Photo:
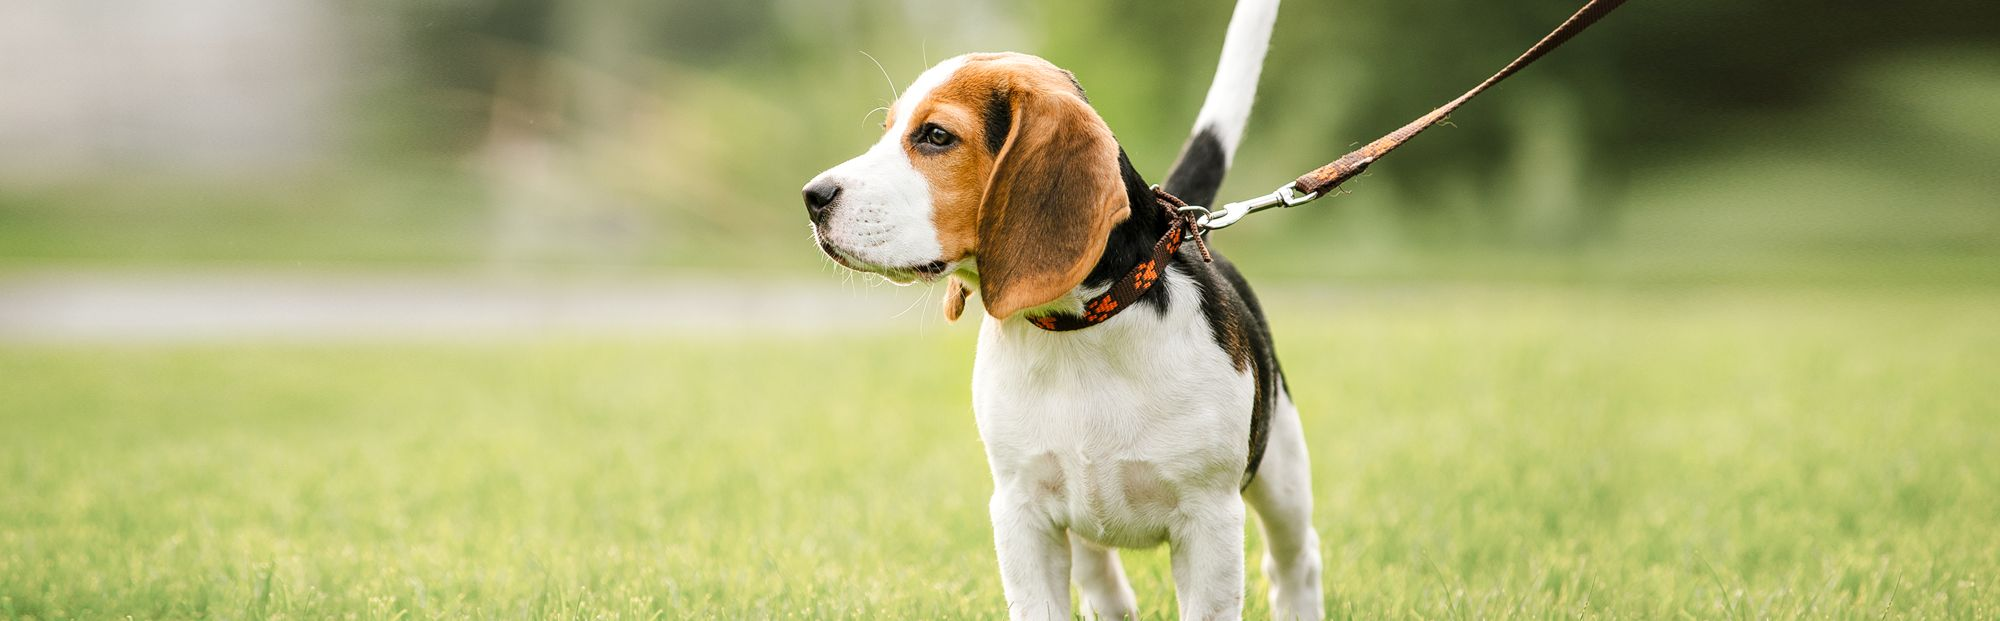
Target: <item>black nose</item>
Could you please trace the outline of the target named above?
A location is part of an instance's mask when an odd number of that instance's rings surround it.
[[[830,206],[837,198],[840,193],[840,187],[831,181],[821,180],[808,185],[803,191],[804,201],[810,217],[813,222],[818,223],[822,221],[830,210]]]

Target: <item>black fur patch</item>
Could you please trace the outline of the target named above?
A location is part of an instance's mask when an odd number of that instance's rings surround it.
[[[1227,171],[1227,166],[1222,146],[1213,129],[1205,127],[1189,138],[1162,187],[1191,205],[1212,206]]]
[[[1150,186],[1137,171],[1121,147],[1119,154],[1121,177],[1127,194],[1131,217],[1113,228],[1110,234],[1103,254],[1084,281],[1087,286],[1104,286],[1123,276],[1135,266],[1151,257],[1154,244],[1164,235],[1170,225],[1163,209],[1156,203]],[[1168,301],[1163,288],[1156,287],[1146,292],[1136,303],[1142,305],[1152,305],[1155,310],[1163,312]]]
[[[1011,100],[1006,92],[996,91],[986,101],[984,115],[984,126],[985,142],[990,153],[997,156],[1004,146],[1009,136],[1012,124]]]

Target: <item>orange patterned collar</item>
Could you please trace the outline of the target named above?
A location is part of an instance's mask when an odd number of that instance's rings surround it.
[[[1181,210],[1187,204],[1155,186],[1156,202],[1168,212],[1171,223],[1168,230],[1154,245],[1151,255],[1113,283],[1107,291],[1086,301],[1081,315],[1054,314],[1028,318],[1029,323],[1044,330],[1061,332],[1083,329],[1102,323],[1134,304],[1155,285],[1183,242],[1188,239],[1195,240],[1205,262],[1212,260],[1193,214]]]

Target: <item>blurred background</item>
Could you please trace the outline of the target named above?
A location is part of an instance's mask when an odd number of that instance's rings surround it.
[[[930,63],[966,51],[1014,50],[1039,54],[1075,71],[1142,171],[1157,179],[1174,157],[1209,82],[1231,3],[743,0],[737,2],[493,0],[336,3],[322,0],[129,0],[116,11],[88,1],[14,0],[0,13],[0,272],[36,283],[120,274],[427,275],[554,281],[752,276],[829,283],[837,280],[809,242],[796,191],[813,174],[856,153],[879,132],[879,106]],[[1316,285],[1375,280],[1992,282],[2000,264],[2000,5],[1690,1],[1635,4],[1346,187],[1349,195],[1242,225],[1218,239],[1256,278]],[[1432,3],[1345,0],[1286,3],[1251,128],[1224,197],[1258,194],[1439,104],[1497,68],[1574,8],[1570,1]]]
[[[1209,84],[1232,3],[1117,0],[0,0],[0,618],[992,618],[1003,615],[985,508],[990,482],[967,403],[975,327],[942,325],[935,287],[895,287],[833,267],[811,244],[798,189],[878,138],[881,106],[929,64],[966,51],[1032,52],[1074,71],[1141,171],[1158,180],[1177,153]],[[1344,195],[1250,219],[1213,239],[1258,284],[1313,454],[1330,608],[1337,618],[1995,618],[2000,606],[2000,383],[2000,2],[1636,1],[1346,185]],[[1497,69],[1575,9],[1579,0],[1286,0],[1248,134],[1222,197],[1259,195],[1441,104]],[[1172,618],[1169,559],[1159,550],[1125,556],[1149,618]]]

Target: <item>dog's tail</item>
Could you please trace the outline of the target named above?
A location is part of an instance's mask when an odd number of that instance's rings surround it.
[[[1238,0],[1228,28],[1215,76],[1199,114],[1192,134],[1166,178],[1164,188],[1190,204],[1211,206],[1227,172],[1248,120],[1278,10],[1279,0]]]

